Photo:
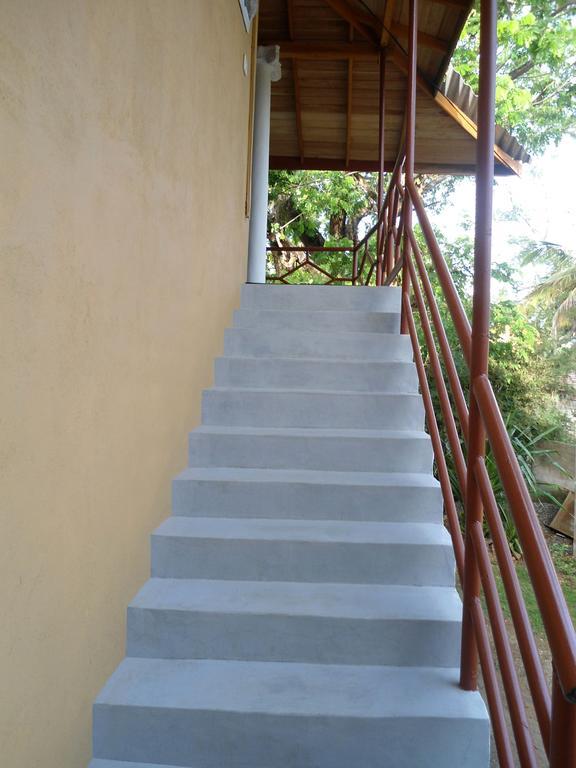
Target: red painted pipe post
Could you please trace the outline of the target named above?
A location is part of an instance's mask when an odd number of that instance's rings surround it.
[[[476,177],[476,209],[471,363],[471,383],[488,371],[490,304],[492,218],[492,202],[494,171],[494,97],[495,93],[497,0],[481,0],[480,59]],[[482,523],[483,511],[480,491],[475,479],[474,468],[479,458],[485,455],[486,435],[472,385],[470,391],[468,464],[467,471],[465,558],[461,663],[461,687],[467,690],[476,690],[478,675],[478,652],[474,631],[472,608],[480,593],[480,575],[474,552],[471,532],[477,523]]]
[[[550,768],[575,768],[576,764],[576,704],[569,701],[565,698],[555,669],[553,666],[552,683],[552,708],[550,750]]]
[[[416,101],[417,48],[418,14],[418,0],[410,0],[409,13],[409,26],[408,57],[409,61],[406,115],[406,149],[405,178],[413,179],[414,173]],[[405,301],[404,297],[410,295],[410,275],[408,266],[411,250],[411,246],[409,234],[412,229],[412,204],[405,184],[404,191],[404,230],[403,253],[401,333],[405,334],[409,332],[408,322],[405,313],[404,307]]]
[[[378,201],[377,219],[378,223],[377,236],[377,249],[376,256],[377,260],[376,279],[376,285],[381,286],[383,282],[383,268],[384,228],[383,213],[384,191],[385,159],[384,155],[385,145],[385,132],[384,128],[385,114],[385,73],[386,51],[382,50],[380,54],[379,61],[380,66],[379,71],[379,150]]]

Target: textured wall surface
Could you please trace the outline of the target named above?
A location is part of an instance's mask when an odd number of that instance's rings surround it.
[[[249,83],[241,65],[250,48],[237,1],[213,0],[0,0],[0,249],[0,537],[2,552],[0,559],[0,763],[11,768],[82,768],[90,754],[91,701],[123,653],[125,607],[148,573],[148,534],[169,512],[171,477],[185,465],[187,432],[198,422],[201,389],[211,384],[213,357],[221,351],[223,330],[237,304],[246,266],[247,223],[244,217]]]

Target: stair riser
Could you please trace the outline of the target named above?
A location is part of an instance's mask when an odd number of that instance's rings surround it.
[[[486,721],[433,718],[358,718],[319,716],[296,717],[275,714],[243,713],[138,707],[96,705],[94,711],[94,737],[95,755],[131,761],[148,761],[200,768],[315,768],[373,768],[384,764],[388,768],[485,768],[488,763],[488,726]]]
[[[409,337],[396,334],[389,335],[369,333],[362,334],[336,332],[324,333],[293,331],[270,331],[266,328],[258,329],[233,328],[225,330],[224,345],[224,354],[230,356],[301,358],[343,359],[410,362],[412,358],[412,350]]]
[[[266,388],[371,392],[394,392],[413,393],[417,392],[418,384],[415,366],[410,362],[387,363],[292,359],[263,359],[244,357],[222,357],[215,360],[215,385],[222,387]]]
[[[199,481],[176,479],[173,484],[173,513],[178,516],[281,519],[354,520],[361,521],[438,523],[442,518],[442,505],[441,492],[438,487],[419,488],[415,487],[333,485],[308,483]]]
[[[425,439],[379,439],[311,437],[223,435],[192,433],[189,440],[189,465],[193,467],[231,467],[291,469],[315,469],[341,471],[410,472],[419,473],[430,472],[432,467],[432,451],[430,442]]]
[[[454,582],[454,561],[450,545],[339,543],[237,539],[211,539],[187,537],[174,537],[154,534],[152,538],[152,575],[161,578],[218,579],[297,582],[452,586]]]
[[[388,619],[384,620],[366,620],[286,615],[231,614],[131,607],[128,612],[127,655],[135,657],[182,659],[208,659],[300,662],[304,663],[455,667],[459,664],[460,622]]]
[[[211,389],[203,393],[202,415],[204,425],[265,427],[264,426],[374,429],[424,430],[424,412],[421,399],[418,395],[313,393],[306,392],[242,391]]]
[[[268,331],[279,330],[295,330],[306,333],[312,331],[330,332],[335,331],[381,333],[400,333],[400,313],[388,313],[344,311],[289,311],[275,310],[247,310],[243,309],[235,311],[234,318],[234,327],[239,328],[260,328]]]
[[[331,311],[343,311],[352,310],[368,312],[400,312],[401,298],[401,289],[394,288],[376,289],[372,287],[357,286],[350,290],[327,286],[304,286],[244,285],[242,289],[241,308],[245,309]]]

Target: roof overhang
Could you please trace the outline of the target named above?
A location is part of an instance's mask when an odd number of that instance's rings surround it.
[[[272,168],[335,170],[378,170],[379,57],[383,47],[386,53],[385,112],[385,168],[392,169],[403,142],[407,71],[406,36],[408,19],[408,0],[260,0],[259,40],[262,45],[279,44],[283,78],[272,87],[270,164]],[[475,170],[477,133],[472,92],[462,83],[444,82],[449,62],[472,4],[467,0],[420,0],[415,171],[423,173],[470,174]],[[504,130],[497,128],[494,151],[495,173],[499,175],[518,174],[529,157]]]

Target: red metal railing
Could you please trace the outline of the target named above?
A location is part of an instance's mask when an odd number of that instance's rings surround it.
[[[520,674],[525,678],[545,754],[551,768],[576,768],[576,633],[536,514],[488,376],[494,121],[497,0],[481,1],[479,124],[477,150],[477,192],[472,323],[466,315],[414,179],[417,19],[417,0],[410,0],[409,67],[405,143],[383,201],[381,189],[379,219],[361,242],[348,250],[351,256],[350,272],[344,277],[325,273],[328,281],[383,285],[400,282],[402,289],[402,331],[410,336],[450,533],[463,595],[461,687],[476,690],[480,666],[500,765],[509,768],[515,764],[513,745],[521,766],[538,766],[536,734],[530,732]],[[485,460],[487,441],[491,449],[518,534],[531,583],[540,610],[553,667],[549,689]],[[419,224],[423,240],[471,378],[467,402],[419,242],[413,227],[413,215]],[[499,570],[521,659],[515,662],[493,568]],[[464,501],[465,533],[461,528],[439,422],[445,431],[460,496]],[[431,373],[429,382],[419,339],[417,319]],[[483,529],[484,521],[489,531],[494,553],[494,567]],[[431,387],[435,389],[440,405],[440,419],[435,412]],[[379,135],[382,179],[382,139]],[[286,282],[286,274],[276,278]]]

